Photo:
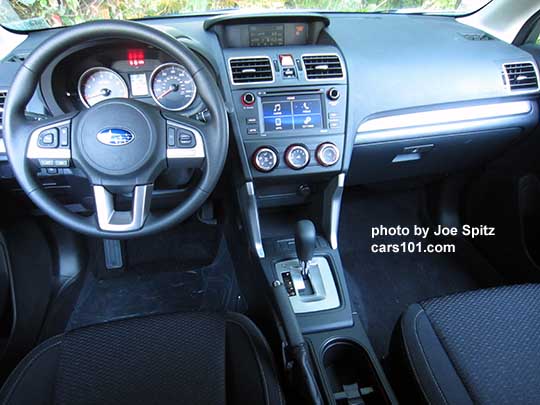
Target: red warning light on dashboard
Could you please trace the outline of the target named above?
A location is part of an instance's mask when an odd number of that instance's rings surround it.
[[[144,50],[140,49],[129,49],[127,53],[128,60],[128,64],[135,67],[144,65],[145,61],[145,59]]]

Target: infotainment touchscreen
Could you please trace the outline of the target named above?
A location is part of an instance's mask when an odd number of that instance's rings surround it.
[[[303,94],[305,95],[285,96],[275,96],[263,97],[262,102],[265,132],[282,131],[301,129],[318,129],[323,127],[322,110],[322,103],[320,94]]]

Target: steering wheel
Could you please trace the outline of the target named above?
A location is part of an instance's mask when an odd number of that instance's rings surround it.
[[[123,21],[95,21],[64,29],[43,43],[26,59],[14,78],[5,104],[4,119],[4,137],[6,149],[13,172],[23,190],[36,205],[54,220],[75,231],[95,237],[117,239],[137,237],[157,232],[184,221],[202,205],[216,186],[223,169],[228,149],[228,121],[223,99],[214,78],[198,57],[185,46],[167,34],[139,23]],[[88,109],[39,121],[31,121],[25,117],[25,108],[32,96],[42,74],[50,62],[67,49],[85,42],[102,39],[123,39],[139,41],[160,49],[186,68],[193,77],[200,96],[209,110],[210,120],[204,123],[161,110],[154,106],[131,99],[112,99],[103,101]],[[95,199],[96,213],[87,217],[73,213],[47,194],[33,176],[36,163],[42,166],[73,167],[81,169],[91,183]],[[198,183],[187,198],[173,210],[161,215],[150,212],[153,185],[159,174],[169,167],[200,168],[202,172]],[[132,193],[132,208],[128,211],[115,210],[115,194]]]

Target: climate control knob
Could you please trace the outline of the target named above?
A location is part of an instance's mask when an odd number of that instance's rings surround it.
[[[252,162],[254,166],[258,171],[263,172],[269,172],[273,170],[277,166],[278,162],[278,157],[274,150],[269,147],[261,147],[255,151],[252,158]]]
[[[326,142],[319,145],[316,152],[316,158],[320,165],[327,167],[331,166],[335,164],[339,161],[340,156],[340,152],[338,148],[334,143]]]
[[[309,152],[305,146],[299,145],[292,145],[287,148],[285,154],[285,162],[291,169],[298,170],[302,169],[308,165],[310,160],[310,156]]]

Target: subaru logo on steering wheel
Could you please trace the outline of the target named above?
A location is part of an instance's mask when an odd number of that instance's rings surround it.
[[[126,145],[133,141],[135,137],[130,131],[118,128],[108,128],[100,131],[97,135],[98,141],[106,145],[115,146],[121,146]]]

